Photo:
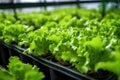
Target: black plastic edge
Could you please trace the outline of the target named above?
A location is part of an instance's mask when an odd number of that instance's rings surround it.
[[[59,64],[53,62],[45,59],[43,58],[37,58],[30,55],[27,55],[36,61],[43,64],[43,65],[47,66],[52,69],[60,72],[72,77],[78,80],[82,80],[80,79],[84,80],[82,79],[89,80],[96,80],[92,78],[78,72],[66,67]]]
[[[71,76],[73,78],[77,80],[81,80],[82,79],[82,80],[85,79],[85,80],[96,80],[86,75],[82,74],[69,68],[68,68],[57,63],[48,60],[43,58],[38,58],[30,55],[25,55],[25,56],[27,56],[32,59],[31,60],[33,60],[45,66],[50,68],[51,69],[55,70],[54,70],[62,73],[66,75]],[[23,51],[25,50],[24,48],[21,48],[16,45],[8,45],[3,42],[0,42],[1,43],[7,47],[16,50],[18,53],[22,54]],[[24,55],[24,54],[23,54]]]
[[[40,58],[32,56],[33,55],[25,55],[31,58],[33,60],[45,66],[57,71],[69,76],[73,77],[75,79],[79,80],[83,79],[88,80],[96,80],[86,75],[80,73],[76,71],[71,69],[59,64],[48,60],[44,58],[41,58],[40,56]],[[15,50],[16,50],[20,53],[22,54],[22,52],[26,49],[22,48],[21,48],[16,45],[9,46],[12,48]],[[23,55],[24,55],[24,54],[23,53]]]

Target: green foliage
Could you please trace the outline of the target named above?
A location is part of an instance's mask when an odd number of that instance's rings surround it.
[[[8,70],[2,69],[0,69],[0,80],[35,80],[33,79],[37,80],[41,80],[45,77],[43,73],[38,70],[40,69],[35,66],[29,65],[31,64],[26,64],[21,62],[18,57],[10,57],[8,66]]]
[[[109,55],[104,49],[104,44],[100,37],[98,36],[94,38],[90,41],[87,41],[86,44],[86,52],[87,50],[86,55],[88,55],[89,65],[91,69],[94,69],[95,64],[101,61],[105,61],[109,59],[110,58],[105,58],[109,56]]]
[[[35,27],[31,26],[27,28],[25,32],[19,35],[18,37],[19,43],[18,41],[18,46],[22,46],[25,45],[23,46],[28,47],[32,41],[32,38],[31,40],[30,36],[34,36],[33,32],[34,30],[34,28]]]
[[[48,20],[47,16],[43,14],[35,13],[29,13],[29,17],[28,14],[19,14],[20,21],[24,24],[31,25],[33,25],[38,28],[42,27]]]
[[[3,34],[4,24],[0,24],[0,40],[4,39],[3,38],[2,36]]]
[[[115,57],[116,54],[118,56],[119,51],[116,52],[115,47],[119,46],[120,42],[119,38],[120,38],[120,18],[119,14],[120,14],[119,10],[114,10],[114,13],[112,10],[108,10],[106,16],[103,17],[105,18],[101,18],[101,13],[98,11],[93,9],[89,10],[84,8],[79,9],[77,8],[72,8],[70,9],[62,9],[51,11],[47,11],[39,13],[33,13],[27,14],[21,13],[17,14],[19,15],[20,23],[12,24],[13,23],[8,20],[2,21],[5,23],[0,25],[0,35],[5,42],[9,43],[14,42],[18,42],[19,47],[23,45],[28,48],[24,51],[24,53],[31,54],[35,56],[41,56],[46,54],[50,51],[52,55],[54,55],[57,60],[61,60],[69,62],[74,67],[80,72],[82,73],[86,73],[91,70],[93,72],[98,69],[101,68],[111,71],[119,75],[119,73],[115,71],[119,68],[116,67],[116,69],[112,69],[108,66],[114,66],[119,64],[118,58]],[[30,78],[28,76],[32,74],[30,73],[25,74],[24,72],[25,76],[23,76],[26,79]],[[24,25],[32,25],[35,27],[27,27]],[[37,72],[33,72],[33,75],[37,75]],[[20,71],[24,70],[21,66]],[[116,64],[111,64],[114,62]],[[104,68],[101,66],[103,64]],[[17,75],[18,70],[17,72],[15,72]],[[32,75],[31,77],[33,80]],[[98,66],[95,65],[99,64],[98,65]]]
[[[30,33],[27,39],[28,39],[30,44],[28,49],[23,52],[26,53],[32,54],[33,52],[33,55],[37,56],[41,56],[42,55],[47,54],[48,50],[49,45],[48,47],[49,43],[46,39],[47,38],[45,38],[48,33],[46,28],[41,28],[43,29],[39,29],[37,30],[32,33]]]
[[[25,64],[20,61],[18,57],[12,57],[9,59],[10,63],[8,65],[9,72],[14,75],[14,76],[16,79],[17,80],[31,80],[35,79],[37,80],[41,80],[45,77],[44,76],[42,72],[39,72],[39,67],[38,69],[35,65],[33,68],[33,66],[29,64]]]
[[[50,22],[46,22],[42,27],[35,31],[28,34],[27,34],[26,38],[29,35],[28,40],[32,40],[27,42],[31,43],[29,44],[29,48],[25,51],[32,54],[36,56],[40,56],[45,54],[50,50],[53,56],[54,55],[56,59],[61,60],[67,61],[79,71],[83,73],[87,73],[90,70],[94,71],[95,65],[100,62],[104,62],[113,60],[110,57],[112,53],[113,50],[114,52],[114,46],[117,45],[117,39],[119,36],[119,21],[115,22],[117,20],[110,19],[107,17],[101,20],[100,21],[101,17],[102,16],[96,17],[100,14],[98,12],[97,16],[95,14],[89,14],[92,12],[90,11],[97,12],[94,10],[87,11],[87,10],[83,9],[79,11],[78,9],[75,9],[71,12],[66,9],[65,8],[66,12],[65,14],[62,10],[56,10],[50,13],[48,17]],[[84,10],[86,11],[88,12],[84,13]],[[83,13],[80,13],[80,11],[83,11]],[[75,13],[78,12],[79,14]],[[52,16],[50,15],[53,14]]]
[[[0,80],[16,80],[14,76],[9,72],[3,69],[0,69]]]
[[[26,30],[26,26],[18,23],[14,24],[8,25],[6,25],[3,31],[3,34],[4,42],[9,43],[14,42],[18,42],[18,37],[19,35],[24,33]]]
[[[114,54],[114,55],[110,57],[115,59],[114,60],[105,62],[101,62],[96,65],[95,68],[96,71],[99,69],[107,70],[112,72],[118,75],[118,80],[120,80],[120,68],[119,70],[120,66],[120,57],[119,59],[120,53],[120,49],[118,45],[116,48],[116,51],[112,53]]]

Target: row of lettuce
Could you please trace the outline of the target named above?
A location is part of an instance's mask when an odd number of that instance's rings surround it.
[[[35,66],[29,65],[31,64],[26,64],[21,62],[18,57],[10,57],[8,66],[7,67],[8,69],[7,70],[2,68],[0,68],[0,73],[1,77],[0,75],[0,80],[35,80],[33,79],[37,80],[41,80],[45,77],[43,73],[38,70],[40,69]]]
[[[114,73],[118,75],[118,79],[120,80],[120,68],[119,70],[120,64],[120,29],[120,14],[119,16],[120,10],[108,11],[105,17],[104,18],[102,17],[100,12],[96,10],[89,10],[82,8],[80,9],[75,8],[71,9],[62,9],[51,11],[46,11],[39,13],[28,13],[30,14],[22,13],[18,13],[18,20],[14,19],[13,14],[1,14],[0,19],[1,23],[0,24],[0,39],[6,43],[9,44],[15,43],[19,46],[26,48],[26,49],[23,54],[31,54],[38,57],[46,55],[50,53],[51,55],[55,56],[56,59],[59,60],[67,61],[81,73],[88,73],[86,72],[91,71],[95,72],[100,69],[107,70]]]

